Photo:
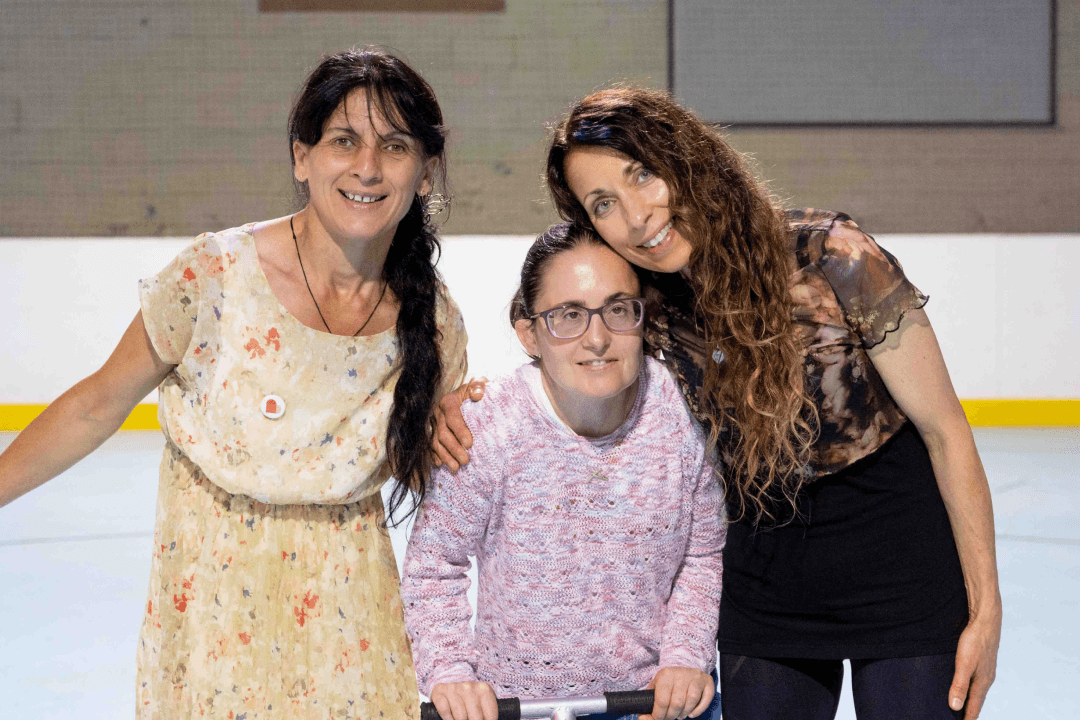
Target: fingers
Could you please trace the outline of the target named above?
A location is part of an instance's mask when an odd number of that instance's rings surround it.
[[[973,720],[979,716],[985,698],[993,679],[995,660],[983,656],[979,643],[974,640],[973,635],[965,631],[961,638],[957,651],[954,676],[949,691],[949,706],[955,711],[965,709],[964,716],[966,720]],[[989,665],[989,671],[984,670],[985,665]]]
[[[958,650],[956,661],[956,667],[948,695],[950,708],[955,711],[961,710],[964,706],[968,693],[968,687],[972,671],[965,659]]]
[[[701,695],[700,699],[697,705],[690,710],[687,717],[695,718],[699,716],[707,710],[711,703],[715,694],[715,686],[711,681],[706,683]]]
[[[438,711],[442,720],[455,720],[454,710],[451,703],[451,698],[444,689],[448,686],[442,684],[436,684],[433,689],[431,694],[430,699]]]
[[[985,674],[981,671],[977,671],[969,688],[968,692],[965,715],[966,720],[975,720],[980,714],[988,692],[994,680],[996,671],[989,674]]]
[[[448,450],[442,441],[441,436],[445,423],[441,418],[441,414],[436,411],[436,431],[432,441],[432,453],[433,463],[435,467],[444,465],[452,472],[457,472],[460,466],[454,454]]]
[[[462,465],[467,464],[469,459],[467,449],[473,445],[473,438],[464,420],[461,410],[461,405],[467,397],[481,398],[483,394],[483,384],[479,381],[472,381],[462,385],[442,398],[434,411],[435,430],[432,443],[432,453],[438,465],[446,465],[452,472],[456,472]]]
[[[651,715],[654,720],[670,720],[676,716],[675,712],[682,707],[676,708],[672,707],[673,693],[675,689],[675,683],[670,673],[664,673],[662,669],[654,678],[654,705]]]
[[[480,697],[480,706],[484,720],[498,720],[498,703],[494,692],[489,684],[483,682]]]
[[[468,389],[467,396],[474,402],[479,402],[484,396],[486,389],[486,384],[489,380],[485,377],[479,377],[481,378],[472,379],[466,384]]]
[[[432,690],[431,699],[443,720],[497,720],[498,714],[497,701],[493,690],[487,682],[471,682],[447,683],[436,684]]]
[[[654,689],[654,705],[651,716],[641,716],[650,720],[674,720],[699,715],[707,709],[714,693],[711,675],[698,670],[684,667],[664,667],[657,672],[647,689]]]

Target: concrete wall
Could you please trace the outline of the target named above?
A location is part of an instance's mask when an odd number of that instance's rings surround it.
[[[384,43],[402,51],[436,88],[452,131],[451,170],[455,202],[447,233],[532,233],[552,219],[539,179],[545,143],[544,122],[556,119],[571,100],[615,79],[661,87],[666,83],[668,0],[507,0],[503,13],[373,12],[259,13],[257,0],[0,0],[0,237],[185,236],[288,213],[292,199],[284,130],[288,104],[300,81],[322,54],[362,43]],[[752,154],[787,204],[826,207],[850,212],[871,232],[1080,232],[1076,198],[1080,174],[1080,3],[1057,2],[1057,123],[1053,127],[943,128],[742,128],[731,131],[733,145]]]

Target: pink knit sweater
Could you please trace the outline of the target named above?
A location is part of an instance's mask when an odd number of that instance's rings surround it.
[[[542,409],[525,378],[530,366],[488,384],[484,400],[462,408],[475,439],[470,462],[456,474],[438,470],[409,542],[402,588],[406,621],[422,692],[429,693],[436,682],[490,681],[498,696],[535,697],[597,694],[606,691],[644,688],[661,666],[686,666],[709,672],[714,664],[724,536],[718,480],[706,455],[704,434],[692,419],[673,379],[658,361],[644,359],[637,401],[624,425],[611,435],[593,439],[577,436]],[[469,555],[478,562],[478,611],[474,633],[470,628],[471,609],[467,599]]]

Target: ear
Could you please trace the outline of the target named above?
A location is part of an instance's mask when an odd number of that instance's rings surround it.
[[[536,359],[540,358],[539,346],[535,334],[535,320],[525,319],[519,319],[514,323],[514,328],[520,342],[528,355]]]
[[[417,192],[421,197],[429,195],[433,192],[435,172],[439,162],[437,157],[427,158],[424,164],[424,172]]]
[[[311,147],[298,140],[294,140],[292,147],[294,162],[294,177],[298,182],[302,183],[307,181],[309,175],[307,166],[307,162]]]

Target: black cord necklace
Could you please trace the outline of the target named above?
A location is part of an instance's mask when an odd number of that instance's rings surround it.
[[[290,216],[290,228],[300,267],[307,289],[321,320],[329,333],[333,333],[323,315],[310,287],[302,261],[300,253],[293,223],[293,216]],[[375,306],[367,318],[357,331],[351,335],[354,337],[359,335],[371,320],[384,298],[388,283],[384,281],[384,285],[381,292],[378,300]]]

